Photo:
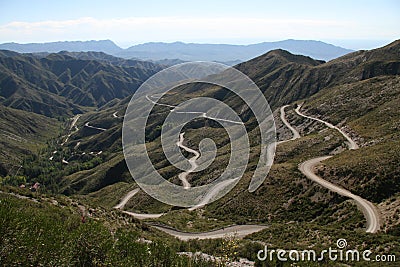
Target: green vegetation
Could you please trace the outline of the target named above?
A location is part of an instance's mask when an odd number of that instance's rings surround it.
[[[177,243],[168,243],[159,240],[155,241],[147,241],[140,238],[143,232],[136,224],[132,224],[128,227],[106,227],[100,220],[88,218],[83,224],[80,217],[69,206],[62,208],[43,202],[35,203],[31,201],[0,194],[0,231],[1,237],[0,263],[4,266],[120,266],[188,266],[211,266],[211,263],[207,263],[200,260],[195,261],[177,254]]]
[[[17,173],[19,166],[22,165],[24,158],[28,155],[33,155],[45,149],[47,146],[46,142],[51,138],[58,135],[61,130],[61,124],[59,121],[29,112],[18,110],[0,105],[0,176],[14,176],[22,173],[23,170]]]

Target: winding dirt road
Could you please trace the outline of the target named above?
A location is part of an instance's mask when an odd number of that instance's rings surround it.
[[[192,211],[196,209],[201,208],[208,204],[214,196],[215,196],[223,189],[232,183],[236,182],[238,178],[233,178],[235,179],[231,179],[225,180],[215,185],[203,198],[200,203],[188,209],[190,211]]]
[[[244,123],[242,122],[225,119],[215,117],[211,117],[206,114],[208,113],[202,112],[184,111],[175,111],[175,109],[172,109],[171,112],[174,112],[178,114],[199,114],[202,116],[200,117],[206,118],[212,120],[220,121],[223,122],[227,122],[229,123],[242,125]]]
[[[314,168],[322,161],[332,156],[325,156],[307,160],[299,165],[299,170],[308,178],[324,187],[347,197],[351,198],[355,201],[362,211],[367,220],[367,227],[366,232],[371,233],[375,233],[380,229],[379,218],[379,213],[375,206],[370,202],[360,197],[321,178],[314,173]],[[194,233],[181,232],[167,227],[157,226],[152,226],[155,228],[183,240],[198,239],[213,239],[235,234],[239,237],[243,237],[249,234],[261,231],[268,226],[256,225],[236,225],[214,231]],[[338,130],[348,141],[349,149],[357,149],[358,145],[345,133],[337,127],[325,121],[302,114],[300,111],[301,106],[298,106],[295,112],[301,116],[321,122],[331,128]],[[219,184],[205,196],[201,203],[189,209],[192,210],[205,206],[213,196],[235,179],[230,179]],[[280,117],[282,121],[291,131],[293,135],[291,139],[277,142],[279,144],[300,138],[299,132],[289,124],[285,116],[285,110],[287,105],[280,108],[281,113]],[[164,214],[141,214],[125,211],[123,212],[139,219],[158,218]],[[127,194],[115,208],[123,209],[124,206],[140,189],[134,189]],[[195,158],[198,152],[189,148],[183,146],[183,132],[180,136],[180,140],[177,144],[190,153],[195,154]],[[171,107],[170,105],[165,105]]]
[[[167,227],[159,226],[152,226],[155,228],[183,240],[198,239],[209,239],[222,238],[228,235],[235,235],[238,237],[243,237],[249,234],[260,231],[266,228],[268,226],[258,225],[236,225],[213,231],[194,233],[181,232]],[[203,207],[221,190],[238,179],[238,178],[223,181],[215,186],[202,200],[199,204],[188,209],[191,211]],[[176,142],[178,146],[186,150],[188,152],[196,155],[190,159],[192,166],[192,171],[197,167],[195,162],[200,155],[198,152],[183,145],[184,137],[184,133],[181,133],[179,142]],[[293,135],[291,139],[279,142],[280,143],[300,138],[300,134],[288,123],[285,117],[285,109],[287,106],[281,107],[281,118],[285,125],[292,131]],[[125,213],[139,219],[158,218],[164,214],[140,214],[132,212],[122,211]],[[129,200],[131,198],[139,191],[139,189],[135,189],[127,193],[127,194],[115,208],[122,209]],[[187,171],[185,176],[180,178],[184,185],[190,186],[186,179]],[[146,95],[147,99],[155,104],[159,104],[153,101]],[[171,105],[161,104],[164,106],[172,107]],[[207,117],[205,113],[202,113],[203,117]]]
[[[230,235],[234,235],[240,238],[245,236],[262,230],[268,227],[267,226],[259,225],[236,225],[212,231],[207,232],[191,233],[174,230],[168,227],[158,226],[151,226],[159,230],[185,241],[192,239],[210,239],[223,238]],[[136,188],[127,193],[125,196],[114,208],[119,209],[124,213],[134,217],[138,219],[153,219],[161,217],[165,213],[153,214],[145,214],[126,211],[122,210],[128,201],[136,194],[138,193],[140,189]]]
[[[325,160],[333,156],[325,156],[311,159],[304,162],[299,165],[299,170],[308,178],[326,188],[343,196],[348,197],[354,200],[363,213],[367,221],[367,225],[366,230],[367,233],[376,233],[380,229],[380,225],[379,221],[380,215],[376,207],[370,202],[354,194],[349,191],[323,179],[315,174],[314,171],[315,167],[321,163],[321,161]]]
[[[145,219],[153,219],[161,217],[161,216],[165,214],[163,213],[152,214],[138,213],[127,211],[121,211],[124,213],[134,217],[135,218],[140,220]]]
[[[135,188],[137,189],[134,189],[127,193],[121,201],[115,206],[113,207],[116,209],[123,209],[127,202],[136,194],[141,190],[139,188]]]
[[[158,226],[152,226],[155,228],[176,237],[181,240],[186,241],[192,239],[210,239],[223,238],[227,236],[234,235],[239,238],[241,238],[245,236],[262,230],[267,228],[267,226],[261,225],[234,225],[236,226],[231,226],[224,228],[212,231],[195,233],[183,232],[164,227]]]
[[[183,185],[186,189],[191,187],[190,183],[186,180],[187,175],[194,171],[198,166],[196,162],[195,161],[200,157],[200,153],[184,145],[183,146],[184,137],[184,133],[180,133],[180,139],[176,144],[183,149],[188,152],[194,154],[194,157],[193,157],[189,159],[189,163],[191,164],[191,168],[189,170],[182,173],[178,175],[179,179],[182,181]],[[113,208],[122,210],[122,212],[134,217],[138,219],[152,219],[161,217],[165,213],[148,214],[131,212],[129,211],[124,211],[123,209],[127,202],[136,194],[141,190],[138,188],[136,188],[127,193],[123,198],[115,207]]]
[[[177,107],[176,106],[165,104],[159,103],[151,99],[151,96],[146,95],[146,99],[152,103],[156,105],[168,107],[173,108],[173,109]]]
[[[123,210],[124,207],[130,199],[140,191],[139,187],[128,192],[114,208],[117,209],[121,210],[124,213],[134,217],[135,218],[139,219],[143,219],[158,218],[165,214],[164,213],[152,214],[137,213]]]
[[[70,126],[70,133],[69,133],[64,141],[64,142],[61,143],[61,147],[62,146],[66,143],[68,142],[68,140],[72,134],[76,133],[79,129],[76,125],[76,124],[78,120],[81,116],[81,114],[77,114],[79,115],[75,115],[72,119],[72,122]],[[75,129],[73,132],[72,129],[75,128]]]
[[[317,118],[312,117],[304,114],[300,112],[302,105],[298,105],[298,106],[295,110],[296,113],[301,116],[306,118],[320,122],[324,124],[328,127],[336,130],[345,137],[345,138],[348,142],[348,146],[350,150],[354,150],[359,148],[359,147],[355,141],[351,139],[351,137],[339,128],[338,127],[333,125],[330,123]]]
[[[93,126],[89,125],[89,122],[86,122],[84,126],[90,128],[95,129],[101,131],[105,131],[108,129]]]
[[[324,160],[331,158],[333,156],[325,156],[311,159],[304,162],[299,165],[299,169],[305,176],[311,180],[316,182],[322,186],[343,196],[349,197],[354,200],[363,213],[365,217],[367,222],[366,231],[368,233],[376,233],[380,228],[380,214],[377,208],[370,202],[354,194],[349,191],[329,182],[318,176],[314,172],[315,167],[319,164]],[[300,109],[302,105],[298,105],[295,111],[299,115],[303,117],[317,121],[323,123],[330,128],[334,129],[341,133],[348,142],[348,146],[350,150],[354,150],[359,148],[355,141],[351,139],[348,135],[339,128],[335,126],[330,123],[314,117],[308,116],[300,112]]]
[[[194,156],[193,157],[189,159],[189,164],[190,162],[191,167],[189,170],[179,174],[178,177],[182,182],[184,188],[187,189],[191,187],[191,184],[187,181],[186,177],[195,170],[198,166],[198,165],[196,162],[196,160],[200,157],[200,153],[184,145],[183,146],[184,136],[185,133],[183,132],[184,133],[180,133],[179,137],[180,137],[179,141],[176,144],[181,148],[190,153],[194,154]]]
[[[295,140],[301,137],[298,131],[286,120],[285,109],[285,108],[289,106],[290,105],[284,105],[286,106],[282,106],[280,110],[280,118],[281,120],[285,125],[292,133],[292,138],[290,139],[285,140],[277,142],[277,145],[280,144],[290,141]]]
[[[201,117],[209,119],[218,121],[231,123],[236,124],[242,124],[244,123],[240,121],[236,121],[225,119],[213,117],[208,116],[206,112],[188,111],[176,111],[177,106],[166,104],[159,103],[151,99],[152,96],[146,95],[146,99],[152,103],[156,105],[163,106],[171,108],[170,112],[174,112],[178,114],[200,114],[201,116]]]
[[[260,231],[266,228],[266,226],[260,225],[237,225],[213,231],[197,233],[188,233],[177,231],[167,227],[159,226],[152,226],[155,228],[183,240],[196,239],[209,239],[222,238],[228,235],[235,235],[238,237],[243,237],[249,234]],[[182,181],[184,188],[188,188],[192,185],[186,179],[187,175],[195,170],[198,166],[196,160],[200,157],[200,153],[184,145],[183,146],[184,137],[184,133],[180,133],[179,140],[176,144],[186,151],[195,155],[188,160],[192,167],[187,171],[182,173],[177,177]],[[199,204],[189,209],[190,211],[204,206],[221,190],[231,183],[236,181],[236,179],[230,179],[217,184],[213,189],[208,192]],[[202,117],[237,124],[244,124],[241,122],[234,121],[210,117],[203,112],[181,112],[175,111],[176,106],[158,103],[152,100],[150,96],[146,96],[145,98],[154,104],[173,108],[170,112],[185,113],[201,113]],[[162,213],[158,214],[143,214],[126,211],[121,211],[138,219],[158,218],[165,214]],[[139,192],[138,188],[127,193],[123,199],[114,208],[122,210],[126,204],[133,196]]]

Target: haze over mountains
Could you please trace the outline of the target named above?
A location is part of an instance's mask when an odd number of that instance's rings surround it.
[[[319,41],[307,40],[289,40],[275,42],[268,42],[246,45],[216,44],[203,44],[176,42],[172,43],[152,42],[132,46],[126,49],[122,49],[110,40],[90,41],[54,42],[48,43],[34,43],[28,44],[8,43],[0,44],[0,49],[10,50],[22,53],[34,53],[47,52],[51,53],[63,51],[78,52],[97,51],[128,59],[154,60],[155,61],[167,59],[177,59],[185,61],[213,61],[224,62],[231,65],[242,61],[246,61],[274,49],[284,49],[294,54],[298,54],[327,61],[354,51]]]

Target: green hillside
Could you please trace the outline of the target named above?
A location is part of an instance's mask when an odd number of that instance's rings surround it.
[[[92,107],[99,107],[114,99],[121,99],[132,94],[146,79],[162,68],[160,66],[147,62],[119,59],[111,56],[105,57],[90,52],[73,54],[64,53],[50,54],[43,57],[27,54],[22,54],[6,51],[0,51],[0,101],[4,105],[45,115],[51,117],[66,116],[83,112]]]
[[[0,105],[0,160],[0,176],[23,174],[23,171],[17,173],[18,168],[23,162],[26,156],[35,154],[47,147],[47,141],[51,138],[57,137],[61,131],[61,123],[58,121],[41,115],[6,107]]]
[[[322,89],[336,85],[349,83],[383,75],[396,75],[400,74],[399,56],[399,49],[400,41],[396,41],[386,46],[378,49],[367,51],[358,51],[330,61],[326,63],[302,56],[293,55],[285,51],[279,50],[273,51],[244,63],[238,65],[237,68],[252,78],[264,93],[273,109],[300,99],[304,99],[316,93]]]
[[[36,195],[27,199],[21,199],[0,192],[0,232],[2,236],[0,243],[2,248],[0,252],[0,261],[2,266],[108,266],[214,266],[200,259],[194,260],[177,254],[180,245],[177,241],[170,238],[125,215],[117,213],[109,214],[100,209],[92,210],[89,217],[82,222],[80,211],[84,206],[73,200],[59,197],[50,197]]]

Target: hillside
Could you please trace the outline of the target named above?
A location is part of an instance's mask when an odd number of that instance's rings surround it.
[[[394,205],[400,208],[399,200],[400,184],[400,137],[399,133],[400,119],[400,113],[397,107],[400,99],[400,75],[394,76],[382,76],[342,86],[337,86],[329,90],[324,90],[310,98],[305,104],[305,108],[309,114],[316,114],[338,125],[345,125],[347,131],[353,134],[361,148],[353,153],[344,153],[327,161],[321,172],[327,179],[358,193],[362,196],[382,205],[382,211],[385,215],[385,227],[389,229],[394,225],[398,228],[399,219],[396,215],[396,208],[388,213],[384,209],[386,200],[392,200]],[[333,110],[327,107],[335,107]]]
[[[119,266],[215,266],[204,259],[191,259],[185,255],[180,255],[176,253],[186,246],[183,242],[175,240],[122,213],[116,212],[112,213],[100,208],[90,208],[81,204],[79,200],[66,198],[61,196],[53,196],[38,194],[30,194],[25,191],[21,190],[17,192],[0,192],[0,231],[2,235],[0,256],[2,265],[11,266],[23,265],[64,266],[102,266],[106,265]]]
[[[65,53],[51,54],[41,57],[28,54],[20,54],[7,51],[0,51],[0,101],[3,105],[45,115],[50,117],[69,116],[86,111],[90,108],[97,108],[115,99],[121,99],[132,94],[140,85],[143,81],[162,68],[157,65],[146,62],[119,59],[100,53],[82,53],[72,54]]]
[[[300,56],[296,56],[281,50],[273,51],[244,63],[237,65],[237,68],[252,78],[264,93],[272,107],[276,108],[285,104],[288,104],[299,99],[304,99],[316,93],[324,88],[336,85],[354,82],[382,75],[400,75],[399,54],[400,41],[397,41],[384,47],[375,50],[354,52],[326,63]]]
[[[29,112],[18,110],[0,105],[0,134],[1,138],[0,145],[0,176],[12,175],[15,176],[25,157],[36,153],[47,146],[46,142],[51,138],[57,137],[60,133],[61,123],[54,119],[49,118]]]

